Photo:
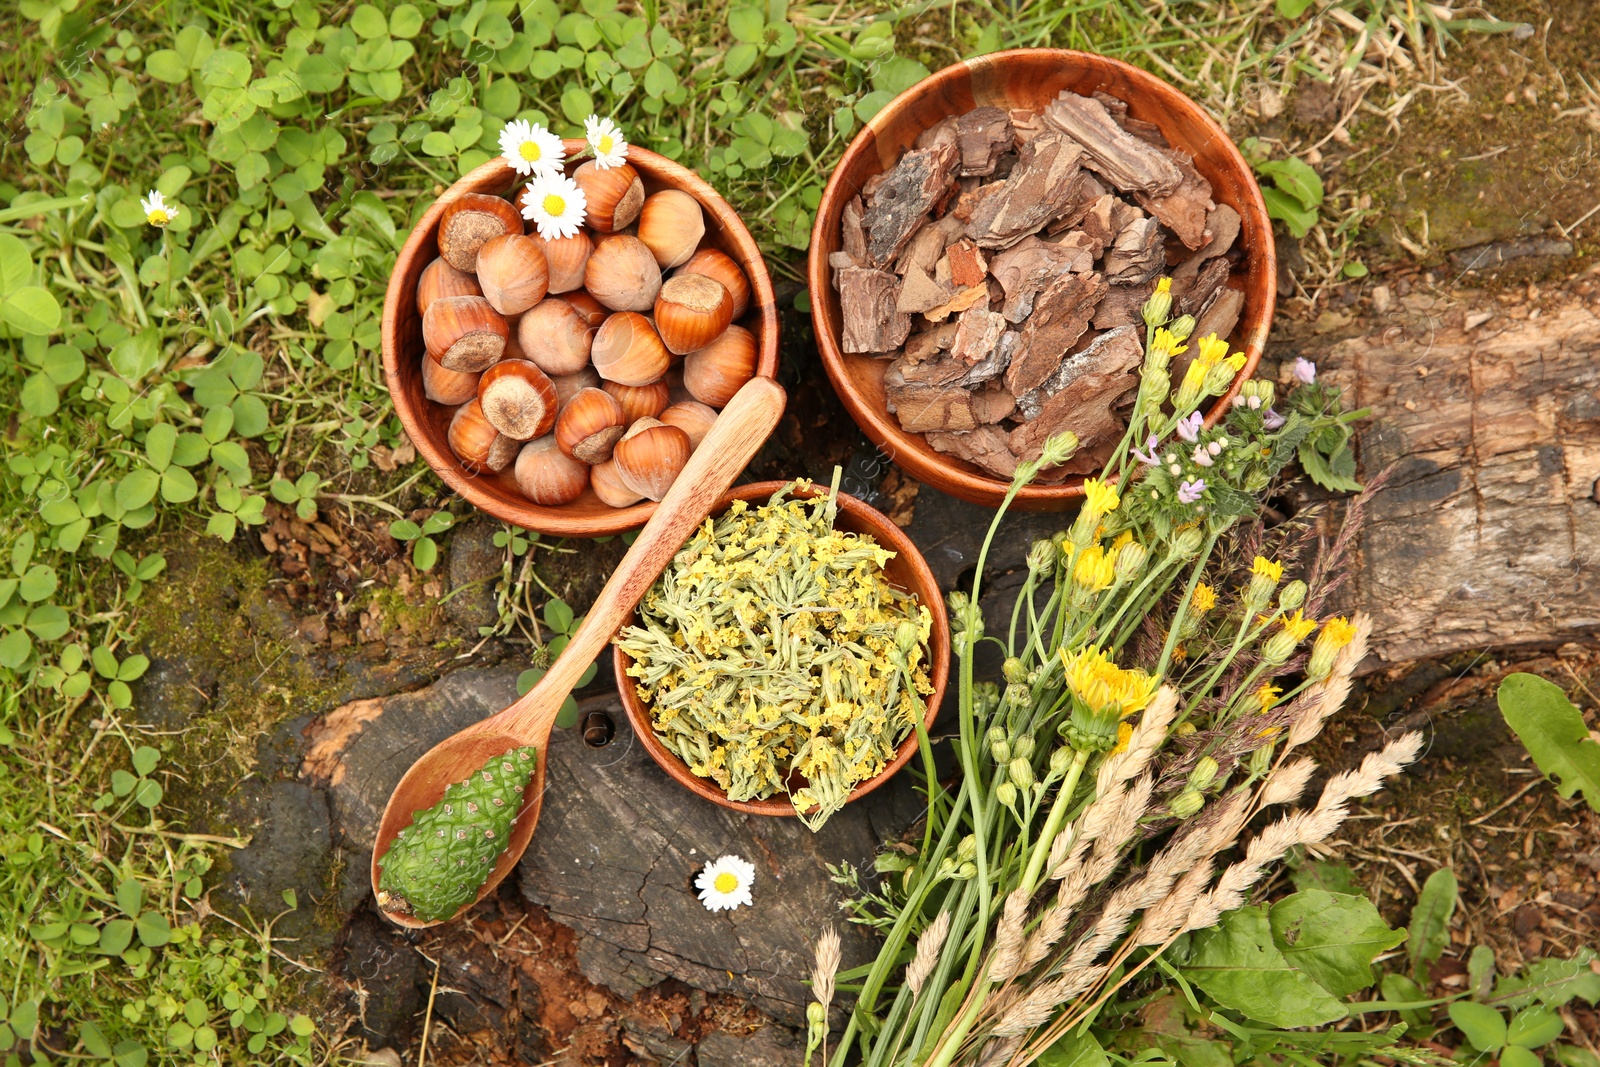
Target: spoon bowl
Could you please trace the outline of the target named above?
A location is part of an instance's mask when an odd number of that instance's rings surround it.
[[[536,764],[511,830],[508,844],[474,898],[455,913],[454,918],[494,891],[521,858],[537,826],[544,786],[548,740],[562,705],[589,665],[628,618],[651,585],[774,429],[785,405],[785,390],[770,378],[753,378],[730,400],[613,573],[566,648],[536,686],[509,707],[444,739],[413,763],[391,794],[378,828],[370,869],[372,891],[378,893],[384,857],[400,832],[419,814],[439,803],[449,785],[470,776],[491,759],[514,748],[531,745],[536,748]],[[432,921],[380,909],[394,923],[414,930],[438,924]]]

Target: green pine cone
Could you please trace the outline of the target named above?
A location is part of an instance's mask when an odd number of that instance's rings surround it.
[[[537,765],[536,748],[528,745],[492,759],[463,782],[449,785],[440,803],[427,810],[414,813],[412,824],[401,831],[382,860],[378,903],[386,910],[430,921],[447,920],[474,897],[509,842],[510,829],[521,806],[524,791]]]

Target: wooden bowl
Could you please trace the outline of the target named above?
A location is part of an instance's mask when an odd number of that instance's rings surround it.
[[[1276,300],[1276,261],[1270,221],[1256,179],[1228,136],[1201,107],[1168,83],[1119,60],[1070,50],[1020,49],[989,54],[946,67],[895,98],[858,133],[835,169],[819,206],[810,245],[808,273],[815,337],[827,372],[848,412],[879,449],[910,475],[950,495],[986,506],[998,506],[1009,484],[968,463],[933,449],[920,434],[905,432],[887,408],[883,379],[890,361],[841,351],[841,305],[833,285],[828,256],[840,249],[842,209],[870,177],[892,168],[921,133],[948,117],[985,105],[1039,110],[1063,89],[1086,95],[1100,90],[1127,102],[1130,117],[1156,123],[1172,146],[1193,155],[1196,168],[1212,184],[1214,201],[1232,206],[1242,218],[1238,243],[1246,252],[1246,269],[1228,283],[1245,291],[1244,308],[1231,342],[1248,360],[1228,392],[1213,404],[1208,422],[1222,416],[1239,385],[1253,373],[1264,347]],[[1022,488],[1013,506],[1031,510],[1064,510],[1082,496],[1082,477],[1072,477],[1062,485]]]
[[[927,698],[926,726],[931,728],[943,702],[950,662],[950,629],[943,598],[936,580],[919,550],[892,520],[859,499],[840,492],[835,528],[855,533],[872,535],[878,544],[897,553],[885,568],[892,585],[914,594],[931,612],[932,624],[929,640],[929,677],[934,690]],[[734,801],[711,779],[698,776],[657,737],[649,712],[627,671],[634,661],[614,643],[614,668],[621,700],[634,733],[645,750],[674,780],[703,798],[724,807],[751,814],[775,816],[797,815],[788,798],[747,801]],[[855,786],[846,802],[855,800],[875,790],[899,771],[914,756],[919,742],[914,731],[898,746],[896,755],[882,773]],[[725,494],[711,514],[718,515],[737,499],[762,504],[790,482],[769,481],[738,486]],[[814,485],[809,491],[795,490],[794,497],[827,496],[827,487]],[[637,611],[628,624],[638,624]]]
[[[499,157],[480,166],[451,186],[424,214],[400,252],[387,287],[382,325],[382,351],[386,382],[401,422],[418,452],[451,489],[492,517],[535,531],[560,536],[594,537],[615,534],[642,526],[657,507],[649,500],[624,508],[612,508],[599,500],[589,488],[573,503],[554,507],[536,505],[521,494],[509,468],[497,474],[478,475],[466,469],[450,450],[446,436],[452,409],[425,398],[420,364],[424,351],[415,295],[419,274],[436,257],[438,221],[446,205],[467,193],[506,194],[528,182]],[[771,278],[755,240],[727,202],[697,174],[656,153],[630,146],[627,159],[643,181],[647,194],[670,188],[688,192],[702,205],[707,229],[701,246],[719,248],[742,267],[751,285],[751,303],[741,322],[758,341],[757,375],[776,377],[779,321]],[[569,171],[586,158],[587,144],[581,140],[565,140]]]

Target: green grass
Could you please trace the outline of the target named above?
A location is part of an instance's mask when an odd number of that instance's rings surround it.
[[[813,213],[831,164],[863,121],[930,70],[978,52],[1019,45],[1063,45],[1121,55],[1174,79],[1219,110],[1233,107],[1242,80],[1269,68],[1298,31],[1264,5],[1096,0],[875,5],[687,4],[489,0],[364,4],[279,0],[206,0],[116,5],[100,0],[22,0],[0,12],[0,33],[16,44],[0,58],[0,98],[10,133],[0,150],[0,851],[0,1052],[118,1061],[311,1061],[335,1054],[293,1009],[294,988],[277,984],[268,917],[202,918],[207,873],[231,840],[191,836],[163,817],[163,782],[204,786],[203,769],[162,764],[181,745],[136,731],[133,687],[149,664],[138,651],[147,585],[165,581],[163,548],[198,534],[233,541],[260,522],[269,496],[301,510],[351,506],[396,515],[440,492],[419,466],[385,475],[369,463],[369,449],[402,441],[379,370],[378,333],[388,269],[410,226],[443,187],[491,154],[502,121],[520,115],[571,135],[592,110],[618,118],[631,138],[699,169],[744,214],[781,275],[798,280]],[[167,230],[146,226],[138,198],[153,187],[181,206]],[[517,563],[518,591],[501,597],[532,617],[528,567]]]

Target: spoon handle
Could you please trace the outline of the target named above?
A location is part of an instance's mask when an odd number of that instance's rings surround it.
[[[565,697],[619,629],[652,584],[776,427],[785,405],[786,391],[771,378],[756,377],[743,386],[724,408],[601,591],[584,620],[559,657],[536,686],[496,718],[518,732],[530,735],[542,732],[543,718],[553,719]]]

